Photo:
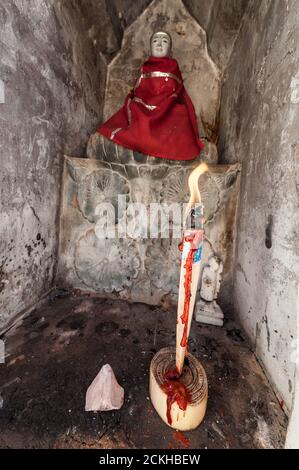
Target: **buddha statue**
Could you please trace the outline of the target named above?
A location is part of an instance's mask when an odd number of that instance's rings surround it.
[[[177,61],[171,57],[172,42],[171,37],[168,33],[161,31],[154,33],[150,39],[151,56],[143,63],[140,69],[140,73],[134,88],[129,92],[121,109],[117,112],[104,123],[98,127],[97,132],[119,145],[150,156],[175,160],[191,160],[199,157],[200,151],[204,146],[199,137],[197,120],[193,104],[184,86],[182,76]]]

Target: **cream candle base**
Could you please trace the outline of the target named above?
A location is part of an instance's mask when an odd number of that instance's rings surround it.
[[[208,386],[206,374],[200,362],[191,354],[187,352],[187,364],[184,365],[180,380],[186,387],[190,396],[190,400],[185,411],[181,410],[176,402],[172,403],[171,410],[172,423],[169,424],[167,418],[167,396],[162,387],[164,380],[164,375],[168,370],[175,369],[175,359],[176,351],[174,347],[168,347],[160,350],[154,357],[151,362],[150,369],[150,398],[155,409],[163,421],[172,428],[183,431],[187,431],[192,430],[199,426],[204,418],[207,406],[208,392]]]

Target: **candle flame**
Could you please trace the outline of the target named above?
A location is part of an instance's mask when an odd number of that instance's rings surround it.
[[[200,176],[204,173],[208,171],[208,166],[206,163],[202,163],[194,169],[191,173],[188,179],[188,183],[190,194],[190,199],[189,199],[185,214],[185,219],[186,219],[192,207],[196,204],[201,203],[201,195],[199,190],[198,181]]]

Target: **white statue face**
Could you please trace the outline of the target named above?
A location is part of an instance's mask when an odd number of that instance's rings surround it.
[[[171,46],[171,42],[169,37],[167,33],[159,32],[154,34],[151,40],[151,55],[155,57],[165,57],[169,55],[170,54]]]

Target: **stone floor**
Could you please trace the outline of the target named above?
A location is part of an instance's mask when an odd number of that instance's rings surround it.
[[[197,430],[180,434],[163,423],[154,410],[149,399],[148,386],[148,374],[151,358],[162,347],[175,344],[175,322],[176,312],[141,304],[130,304],[124,301],[74,295],[56,296],[44,307],[28,316],[21,325],[6,337],[6,364],[0,364],[0,447],[51,448],[205,448],[279,448],[283,446],[286,429],[286,419],[262,371],[241,332],[233,322],[228,321],[224,328],[205,326],[193,322],[191,330],[189,348],[201,361],[206,370],[209,381],[209,401],[205,420]],[[105,362],[111,365],[119,382],[125,388],[125,403],[121,410],[113,412],[93,413],[84,411],[86,389]]]

